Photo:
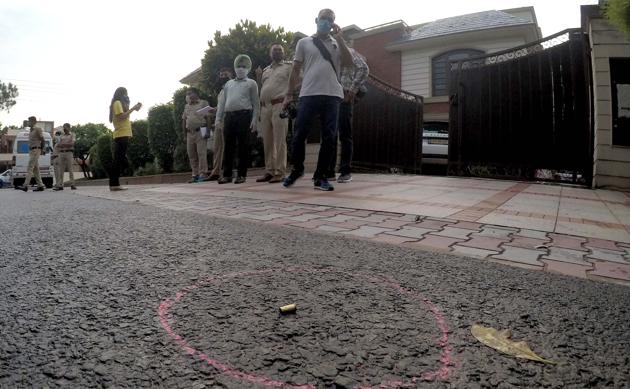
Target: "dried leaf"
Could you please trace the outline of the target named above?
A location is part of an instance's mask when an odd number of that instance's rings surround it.
[[[499,331],[491,327],[485,327],[480,325],[474,324],[471,330],[472,333],[475,338],[486,345],[502,352],[519,358],[523,358],[550,364],[557,364],[555,362],[542,358],[533,352],[524,341],[516,342],[510,340],[510,332],[507,330]]]

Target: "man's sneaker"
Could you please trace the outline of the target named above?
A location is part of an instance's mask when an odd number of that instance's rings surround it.
[[[222,177],[218,180],[218,184],[225,184],[233,182],[231,177]]]
[[[28,190],[28,186],[26,185],[22,185],[24,186],[19,186],[16,188],[25,192],[29,191]]]
[[[241,184],[246,182],[246,178],[247,177],[239,176],[235,179],[234,184]]]
[[[188,181],[188,183],[196,183],[199,177],[200,176],[194,175],[196,176],[192,176],[191,180]]]
[[[75,190],[78,188],[74,185],[71,185],[71,190]]]
[[[299,172],[292,171],[283,181],[282,186],[283,184],[283,187],[287,188],[293,185],[299,178],[303,176],[304,172]]]
[[[127,188],[119,186],[110,186],[110,191],[124,191],[128,190]]]
[[[217,174],[214,174],[209,177],[208,177],[207,181],[216,181],[221,177]]]
[[[41,186],[39,186],[32,191],[36,192],[43,191],[45,190],[45,187]]]
[[[325,191],[333,191],[334,187],[331,185],[327,179],[316,179],[314,183],[314,189]]]
[[[347,183],[352,181],[352,178],[351,174],[340,174],[336,181],[339,183]]]
[[[208,181],[208,180],[207,176],[203,175],[199,175],[196,181],[197,183],[202,182]]]
[[[65,188],[61,187],[55,187],[54,186],[53,191],[61,191]]]
[[[267,182],[271,180],[271,179],[275,177],[269,173],[266,173],[263,177],[256,179],[256,182]]]

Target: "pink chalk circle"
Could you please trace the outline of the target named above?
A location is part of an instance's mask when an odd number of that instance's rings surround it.
[[[294,385],[263,375],[242,370],[213,358],[191,346],[187,340],[173,330],[172,325],[173,321],[169,316],[169,310],[189,294],[204,286],[236,278],[262,276],[267,274],[288,273],[337,273],[375,283],[393,290],[416,302],[421,303],[432,315],[441,334],[435,341],[436,346],[440,349],[440,360],[438,366],[433,370],[425,372],[421,376],[409,377],[405,380],[387,381],[375,386],[357,386],[362,389],[395,388],[414,386],[420,381],[445,380],[453,373],[455,363],[452,347],[449,343],[449,330],[447,322],[443,314],[437,306],[419,293],[400,285],[396,280],[386,277],[337,270],[329,268],[315,269],[294,267],[290,268],[248,271],[231,273],[212,277],[208,277],[192,285],[182,288],[173,297],[167,298],[160,303],[158,310],[158,315],[161,325],[167,333],[183,351],[193,357],[205,362],[214,368],[220,373],[234,379],[273,388],[310,389],[316,389],[311,385]]]

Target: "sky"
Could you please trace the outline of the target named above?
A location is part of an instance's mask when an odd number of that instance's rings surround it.
[[[259,23],[311,34],[315,29],[314,19],[321,8],[331,8],[335,11],[338,24],[343,27],[352,24],[365,28],[397,20],[413,25],[442,18],[487,10],[533,6],[544,37],[580,25],[580,4],[596,4],[597,0],[452,0],[447,2],[390,0],[381,3],[348,1],[298,2],[274,2],[242,0],[238,2],[138,0],[0,0],[0,81],[17,85],[20,95],[10,112],[0,112],[1,125],[19,125],[29,116],[34,115],[41,120],[55,121],[55,127],[63,124],[104,123],[108,125],[108,109],[114,90],[119,86],[126,86],[133,105],[140,100],[144,107],[132,116],[132,120],[145,118],[151,105],[170,102],[174,91],[183,86],[178,81],[198,67],[210,40],[217,30],[225,33],[241,20],[249,19]]]

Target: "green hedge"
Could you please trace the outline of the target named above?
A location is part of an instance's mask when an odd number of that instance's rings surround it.
[[[174,162],[174,154],[177,141],[177,137],[174,120],[174,107],[172,103],[153,106],[149,111],[148,116],[148,138],[152,154],[155,156],[159,166],[162,171],[168,173],[173,172]]]
[[[113,165],[113,157],[112,150],[113,138],[111,134],[101,134],[97,139],[95,145],[90,150],[90,157],[91,161],[90,168],[94,178],[105,178]]]
[[[155,158],[150,148],[148,134],[148,120],[138,120],[132,122],[133,137],[131,137],[129,143],[127,151],[127,156],[131,166],[134,171],[145,166],[147,164],[153,162]]]

